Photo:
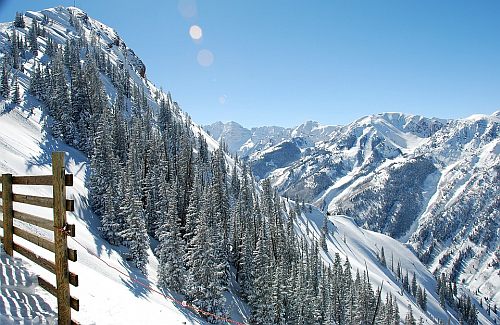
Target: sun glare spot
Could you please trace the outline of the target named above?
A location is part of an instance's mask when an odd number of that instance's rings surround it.
[[[192,18],[196,16],[197,14],[197,10],[196,1],[194,0],[180,0],[178,3],[178,9],[181,14],[184,18]]]
[[[198,40],[202,38],[203,34],[201,27],[200,27],[197,25],[192,25],[189,30],[190,37],[195,40]]]
[[[214,56],[212,52],[210,50],[206,49],[203,49],[199,51],[197,56],[197,60],[200,65],[204,67],[208,67],[212,65],[214,61]]]

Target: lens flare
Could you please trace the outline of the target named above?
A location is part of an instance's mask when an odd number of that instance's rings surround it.
[[[203,32],[201,28],[197,25],[192,25],[189,30],[190,37],[194,40],[198,40],[202,38],[203,34]]]
[[[192,18],[196,16],[197,14],[197,8],[196,1],[194,0],[180,0],[178,3],[178,9],[181,15],[185,18]]]
[[[200,65],[204,67],[208,67],[212,65],[214,61],[214,56],[212,52],[210,50],[206,49],[203,49],[199,51],[197,56],[197,60]]]

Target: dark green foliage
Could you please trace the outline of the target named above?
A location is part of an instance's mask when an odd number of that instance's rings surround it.
[[[14,83],[14,88],[12,96],[12,102],[16,104],[20,104],[22,100],[21,96],[20,91],[19,83],[17,78],[14,78],[13,85]]]
[[[1,74],[0,79],[1,77],[0,84],[0,95],[7,99],[10,97],[10,88],[8,76],[8,66],[7,57],[4,57],[3,63],[2,66]]]
[[[18,12],[16,12],[16,16],[14,22],[14,26],[18,28],[25,28],[25,26],[24,15],[22,13]]]

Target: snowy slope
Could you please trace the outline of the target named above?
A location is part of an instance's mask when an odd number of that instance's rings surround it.
[[[358,227],[352,218],[341,215],[329,216],[329,234],[327,238],[328,252],[320,252],[325,262],[333,264],[336,252],[340,255],[342,259],[348,258],[353,268],[353,275],[358,269],[361,274],[364,270],[368,270],[371,282],[375,288],[383,287],[382,298],[388,292],[396,297],[402,316],[408,312],[408,304],[412,305],[413,312],[417,319],[421,316],[427,324],[434,324],[441,320],[449,321],[453,324],[458,323],[456,314],[443,310],[439,303],[439,297],[435,291],[436,281],[434,277],[412,252],[407,246],[388,236]],[[428,290],[428,297],[427,312],[416,306],[415,299],[401,289],[401,284],[389,267],[393,260],[394,266],[399,262],[404,270],[408,270],[410,273],[415,272],[417,279],[417,283]],[[311,206],[311,210],[301,214],[297,221],[296,232],[311,242],[316,241],[320,238],[321,229],[323,222],[323,213]],[[383,266],[377,257],[383,246],[387,262],[387,267]],[[485,315],[484,310],[479,314],[479,320],[481,324],[489,324],[493,322]],[[289,208],[295,203],[287,200],[285,205]]]
[[[0,116],[0,135],[2,167],[1,171],[16,174],[50,174],[49,152],[53,150],[67,151],[67,171],[75,175],[74,187],[68,190],[68,196],[75,199],[76,212],[68,214],[69,222],[76,224],[76,240],[84,245],[84,249],[70,239],[69,246],[78,250],[78,263],[70,263],[70,269],[79,275],[80,283],[79,288],[71,288],[72,294],[80,299],[81,312],[75,313],[75,319],[84,324],[131,324],[135,323],[154,324],[160,320],[169,324],[203,323],[179,306],[159,295],[136,284],[128,277],[109,267],[95,256],[99,256],[103,261],[136,279],[156,289],[156,258],[149,252],[148,276],[145,277],[122,257],[120,248],[110,245],[100,238],[97,218],[87,208],[88,199],[84,181],[88,176],[88,161],[77,151],[52,139],[41,127],[41,112],[37,107],[33,111],[17,107]],[[436,284],[432,275],[404,245],[389,237],[359,228],[351,218],[333,215],[330,219],[327,254],[321,253],[326,263],[332,263],[336,252],[344,259],[348,257],[353,267],[353,272],[367,268],[374,287],[378,287],[384,282],[383,293],[389,292],[397,297],[401,314],[405,315],[408,304],[412,304],[415,315],[423,318],[431,325],[436,318],[449,319],[456,324],[456,315],[448,315],[439,305],[434,289]],[[13,272],[19,276],[2,283],[2,290],[8,290],[8,286],[29,284],[29,290],[26,294],[31,296],[23,309],[25,313],[13,313],[7,308],[2,316],[7,323],[25,315],[39,316],[41,320],[53,318],[56,308],[55,299],[35,286],[34,273],[53,280],[49,273],[27,261],[22,262],[2,256],[2,267],[6,268],[13,263],[20,269]],[[385,247],[386,256],[394,255],[394,261],[400,261],[404,268],[416,272],[419,284],[424,286],[429,292],[428,313],[423,312],[415,304],[415,300],[406,294],[400,295],[400,285],[390,271],[382,266],[376,256],[381,246]],[[303,214],[298,219],[295,228],[298,234],[311,241],[318,239],[324,214],[312,207],[312,212]],[[18,205],[24,211],[50,217],[50,210]],[[36,188],[27,190],[23,187],[25,193],[50,196],[50,189]],[[233,310],[246,309],[237,299],[232,298]],[[43,255],[44,251],[17,238],[16,240]],[[51,237],[43,231],[39,231],[41,235]]]
[[[58,150],[67,152],[67,171],[75,175],[74,187],[67,193],[75,199],[76,212],[69,215],[69,221],[76,224],[77,234],[76,239],[83,247],[70,240],[70,246],[78,250],[78,263],[71,263],[70,269],[80,275],[80,287],[72,289],[72,294],[80,299],[80,312],[75,314],[75,318],[84,324],[133,324],[137,323],[154,324],[161,322],[170,324],[201,323],[200,319],[155,292],[142,288],[134,279],[146,284],[156,290],[158,262],[150,250],[146,277],[125,260],[122,248],[110,245],[100,237],[98,218],[88,209],[88,191],[85,185],[89,178],[89,162],[80,152],[53,139],[45,130],[46,120],[39,103],[26,93],[35,60],[43,63],[47,59],[43,53],[46,45],[42,42],[39,56],[27,59],[23,73],[17,73],[25,101],[19,106],[0,102],[0,173],[36,175],[50,173],[50,152]],[[428,120],[415,117],[409,121],[399,119],[398,115],[389,114],[377,118],[381,125],[366,131],[366,121],[359,120],[357,126],[343,128],[333,127],[323,127],[313,122],[307,122],[302,126],[289,131],[302,157],[292,163],[301,164],[308,162],[327,162],[324,152],[338,148],[338,143],[325,141],[344,131],[358,136],[365,135],[367,140],[356,141],[362,148],[349,148],[350,163],[356,168],[367,166],[373,153],[384,153],[388,158],[413,146],[427,136],[426,129],[422,127]],[[421,282],[429,293],[429,314],[417,311],[430,325],[435,318],[448,319],[447,315],[436,302],[432,277],[406,247],[384,235],[379,235],[359,228],[350,220],[344,217],[333,217],[332,234],[328,239],[329,254],[324,255],[325,262],[331,262],[335,252],[349,258],[354,268],[362,270],[367,267],[375,285],[380,285],[384,281],[384,292],[398,293],[398,286],[393,276],[381,267],[375,257],[378,247],[385,246],[410,270],[414,268]],[[189,118],[169,96],[159,91],[145,76],[146,67],[125,44],[112,28],[90,18],[78,8],[68,8],[88,23],[83,27],[88,38],[95,37],[98,46],[108,49],[112,65],[125,64],[132,80],[143,88],[150,107],[158,109],[157,98],[161,97],[171,102],[176,118],[188,124],[194,134],[202,134],[211,150],[218,147],[218,140],[212,138]],[[46,29],[61,45],[69,38],[77,37],[69,23],[69,11],[64,8],[54,8],[38,13],[28,13],[25,19],[29,26],[32,18],[41,20],[45,14],[52,20]],[[265,128],[253,131],[259,140],[244,143],[256,157],[265,157],[275,152],[276,145],[283,144],[280,128]],[[300,216],[295,230],[304,236],[318,237],[323,215],[316,208],[310,213]],[[43,308],[32,300],[24,307],[32,315],[38,314],[50,319],[50,310],[55,310],[54,298],[36,290],[29,292],[44,301]],[[226,297],[234,320],[245,321],[249,310],[235,295],[228,293]],[[22,263],[16,272],[27,272],[36,273],[53,280],[47,272],[29,263]],[[398,303],[403,317],[408,303],[412,303],[414,311],[419,309],[412,298],[397,294]],[[105,76],[101,75],[110,103],[116,96],[116,91],[111,81]],[[11,24],[1,24],[0,29],[0,50],[5,50],[6,31],[11,28]],[[50,211],[19,205],[19,210],[50,217]],[[26,192],[38,195],[51,196],[49,189],[35,188]],[[380,146],[376,140],[383,135],[387,135],[388,143]],[[274,134],[279,141],[273,142],[265,141],[267,134]],[[14,321],[15,315],[5,310],[2,317]],[[312,189],[319,181],[307,179],[306,184]],[[10,259],[6,258],[2,265],[16,264]],[[24,243],[42,255],[42,250]],[[306,150],[316,144],[320,149]],[[50,234],[38,231],[40,235],[50,237]],[[11,277],[22,282],[25,277]],[[451,321],[456,323],[456,317],[451,315]],[[408,129],[412,136],[404,136]],[[366,155],[359,157],[359,153],[366,151]],[[309,225],[310,233],[304,230]],[[109,268],[108,264],[118,269]]]
[[[1,282],[0,309],[4,311],[0,316],[0,324],[11,324],[20,323],[28,319],[37,324],[55,324],[56,315],[53,307],[45,301],[49,300],[50,294],[46,292],[37,285],[37,279],[36,275],[28,271],[29,266],[25,262],[18,258],[11,258],[5,253],[0,243],[0,278]]]
[[[80,312],[76,313],[74,318],[84,324],[156,324],[160,321],[173,324],[191,323],[195,324],[204,322],[185,308],[138,284],[136,280],[158,291],[156,273],[158,262],[150,249],[146,278],[122,256],[126,248],[113,246],[102,239],[99,232],[99,220],[88,208],[88,191],[85,185],[89,178],[89,161],[82,153],[54,139],[46,130],[47,119],[39,102],[26,93],[35,60],[44,65],[48,58],[44,54],[47,44],[39,37],[39,53],[37,57],[27,57],[22,72],[16,71],[24,102],[19,106],[0,100],[0,173],[11,173],[15,175],[51,174],[50,155],[52,151],[67,151],[67,172],[75,174],[74,187],[68,190],[68,196],[75,199],[76,213],[67,215],[69,222],[76,224],[76,239],[83,247],[70,239],[69,246],[78,250],[78,263],[70,263],[70,269],[79,275],[80,286],[72,289],[72,295],[80,299]],[[57,43],[64,44],[67,40],[78,36],[69,22],[71,12],[87,22],[83,28],[86,35],[97,40],[96,46],[107,48],[113,65],[125,64],[133,81],[143,87],[150,107],[158,109],[157,96],[161,96],[170,101],[177,119],[189,124],[194,134],[201,134],[206,137],[208,146],[212,150],[219,146],[207,133],[191,121],[188,115],[181,111],[168,95],[163,93],[144,77],[145,67],[141,60],[126,46],[113,29],[89,17],[81,9],[57,7],[39,12],[28,12],[24,18],[28,28],[34,19],[41,20],[48,16],[50,20],[44,28]],[[18,316],[27,316],[30,320],[38,311],[43,317],[45,310],[56,310],[55,300],[49,294],[42,294],[34,300],[30,298],[22,313],[6,308],[2,310],[2,324],[8,320],[15,321]],[[12,32],[12,23],[0,24],[0,59],[8,48],[8,33]],[[234,319],[245,320],[239,313],[245,313],[246,309],[235,296],[228,295],[228,310],[235,310]],[[50,218],[50,210],[15,204],[15,209]],[[53,275],[27,261],[23,272],[37,273],[54,282]],[[43,196],[51,196],[50,188],[21,188],[14,191]],[[101,75],[110,103],[116,96],[116,90],[108,78]],[[43,250],[20,239],[15,240],[41,255],[50,258]],[[15,283],[2,282],[2,290],[8,290],[11,285],[18,284],[22,286],[24,277],[20,276],[18,281],[12,278]],[[50,239],[51,234],[24,224],[18,224]],[[2,265],[17,263],[6,258]],[[27,30],[18,30],[18,35],[26,36]],[[33,281],[25,283],[32,288]],[[172,298],[169,292],[164,292],[168,297]],[[40,303],[46,309],[40,310]],[[43,304],[36,301],[43,299]]]
[[[184,310],[161,296],[134,283],[130,278],[119,273],[99,260],[94,254],[110,265],[156,289],[156,273],[157,261],[153,254],[149,251],[148,277],[146,278],[123,258],[118,247],[113,246],[101,239],[98,230],[98,219],[88,209],[88,192],[85,186],[85,180],[88,176],[88,160],[77,151],[54,140],[43,131],[40,126],[41,112],[38,108],[30,111],[17,108],[0,116],[1,172],[17,175],[51,174],[50,153],[53,149],[67,152],[67,173],[74,173],[74,186],[68,189],[68,196],[75,200],[76,213],[68,213],[68,222],[76,224],[76,240],[85,246],[85,250],[70,239],[69,246],[78,250],[78,262],[74,263],[70,262],[70,270],[78,274],[80,285],[76,288],[71,288],[72,295],[80,299],[80,312],[75,313],[75,319],[84,324],[130,324],[137,323],[154,324],[161,320],[175,325],[183,322],[200,323]],[[16,209],[50,218],[50,210],[17,204]],[[36,195],[51,196],[50,188],[23,187],[22,192]],[[54,282],[53,276],[38,266],[29,263],[28,270]],[[47,310],[57,310],[55,299],[44,293],[42,306]],[[34,250],[37,254],[49,256],[45,251],[16,237],[15,240]],[[25,309],[33,313],[39,308],[37,301],[30,300]],[[23,228],[28,228],[50,238],[51,235],[23,223]],[[20,263],[10,260],[4,264],[13,263]],[[15,315],[6,310],[7,315]],[[3,291],[5,282],[1,281]],[[2,255],[2,261],[7,258]]]
[[[292,136],[249,157],[254,173],[260,178],[268,177],[281,193],[287,197],[305,199],[326,212],[348,214],[365,228],[384,233],[412,245],[416,253],[432,272],[444,272],[451,274],[479,299],[490,299],[499,304],[500,280],[498,251],[500,247],[499,225],[500,205],[499,172],[500,164],[500,121],[497,113],[490,115],[474,115],[468,118],[456,120],[443,120],[399,113],[384,113],[361,118],[345,126],[333,128],[326,132],[317,132],[322,129],[307,123],[295,129],[320,134],[316,142],[298,141]]]
[[[390,293],[396,296],[401,313],[405,315],[408,309],[408,304],[412,305],[413,312],[417,318],[422,317],[426,323],[434,324],[441,320],[448,321],[452,324],[457,322],[458,315],[449,309],[445,311],[439,304],[439,298],[435,290],[436,286],[436,281],[433,275],[427,268],[414,254],[410,247],[388,236],[359,227],[353,218],[342,215],[329,216],[329,234],[327,238],[328,253],[321,252],[324,262],[333,263],[335,253],[339,253],[342,259],[348,258],[353,268],[353,272],[368,270],[374,288],[382,287],[382,294]],[[408,270],[410,273],[415,272],[417,279],[417,283],[425,288],[429,294],[426,312],[415,305],[415,299],[401,289],[401,283],[390,269],[391,262],[395,264],[399,262],[404,270]],[[296,225],[296,231],[310,241],[317,241],[320,236],[323,219],[323,213],[314,207],[310,207],[312,211],[301,214]],[[480,324],[492,324],[499,321],[498,317],[489,318],[484,309],[479,309],[478,319]],[[380,253],[383,246],[388,267],[383,266],[377,257]]]

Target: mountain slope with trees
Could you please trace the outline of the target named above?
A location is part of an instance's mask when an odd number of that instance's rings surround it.
[[[149,322],[159,321],[163,310],[168,319],[184,319],[189,322],[220,322],[225,316],[257,324],[348,323],[399,323],[397,315],[411,323],[420,317],[429,323],[439,320],[456,322],[464,317],[455,306],[456,296],[446,290],[447,301],[440,307],[436,291],[437,282],[404,246],[384,236],[364,232],[343,217],[329,219],[315,207],[281,198],[268,180],[257,186],[249,166],[229,154],[189,118],[171,98],[147,79],[145,65],[112,29],[89,17],[80,9],[60,7],[16,16],[15,24],[0,24],[0,46],[2,65],[1,101],[4,108],[1,117],[2,171],[24,174],[47,170],[51,150],[57,149],[69,152],[68,168],[78,179],[74,194],[79,207],[73,219],[81,230],[77,238],[87,245],[82,258],[92,266],[99,264],[91,258],[97,253],[130,274],[130,279],[111,274],[105,267],[77,266],[82,273],[102,283],[98,298],[86,285],[79,289],[83,306],[81,318],[90,323],[97,317],[104,322],[123,323],[132,319],[117,320],[114,315],[136,304],[148,312],[165,303],[164,299],[130,281],[138,278],[190,306],[210,313],[192,313],[171,304],[146,316]],[[375,242],[401,254],[398,267],[389,270],[374,246]],[[400,275],[411,266],[417,272],[413,277],[418,284],[407,286],[408,276]],[[342,232],[345,246],[331,233],[336,229]],[[116,306],[120,298],[116,294],[123,295],[130,305]],[[467,320],[472,324],[478,322],[473,317]],[[422,300],[427,291],[427,304]]]
[[[363,227],[387,234],[411,245],[416,253],[431,271],[439,274],[445,272],[479,299],[492,305],[499,303],[500,281],[498,250],[500,246],[498,230],[500,210],[498,172],[500,164],[500,121],[498,113],[490,115],[475,115],[465,119],[446,120],[394,113],[385,113],[365,117],[341,127],[331,127],[331,132],[315,132],[321,136],[312,141],[310,135],[297,138],[291,136],[246,157],[257,177],[269,178],[283,196],[302,199],[332,214],[346,214],[353,217]],[[302,126],[296,129],[309,129]]]

